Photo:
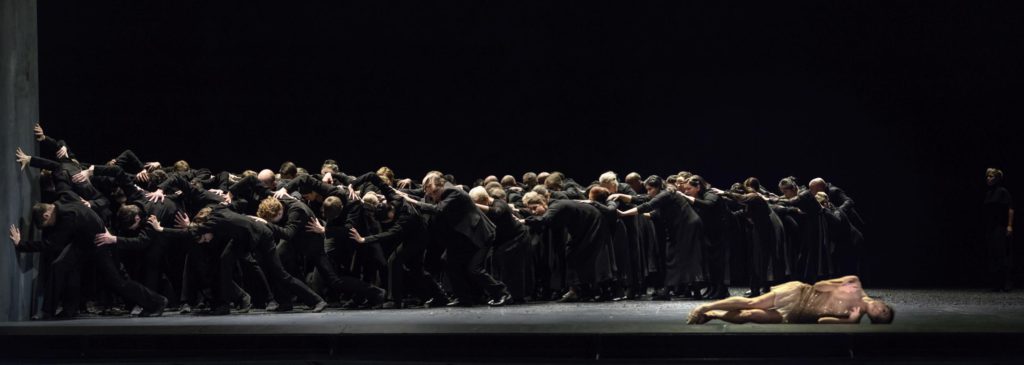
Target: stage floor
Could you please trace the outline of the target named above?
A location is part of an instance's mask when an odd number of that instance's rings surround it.
[[[869,293],[885,300],[895,308],[896,318],[892,325],[866,325],[870,322],[865,317],[860,326],[842,325],[738,325],[715,321],[702,325],[685,325],[685,319],[690,310],[706,301],[687,300],[659,301],[634,301],[591,303],[540,303],[493,308],[484,306],[469,308],[431,308],[392,310],[352,310],[328,309],[321,313],[311,313],[301,310],[285,313],[272,313],[256,310],[249,313],[224,316],[185,315],[169,312],[158,318],[142,318],[89,316],[69,321],[40,321],[0,323],[0,332],[30,335],[137,334],[396,334],[465,333],[689,333],[752,332],[933,332],[1024,332],[1024,292],[994,293],[976,290],[875,289]],[[734,295],[743,291],[733,287]]]
[[[798,348],[781,349],[787,342],[819,347],[818,351],[801,353],[844,357],[856,348],[859,354],[918,356],[917,351],[945,350],[960,357],[974,355],[972,341],[987,341],[978,351],[994,356],[1015,358],[1022,351],[1024,335],[1024,292],[994,293],[979,290],[875,289],[868,292],[891,303],[897,315],[892,325],[870,325],[865,317],[861,325],[737,325],[714,321],[704,325],[685,325],[686,313],[705,301],[677,300],[669,302],[635,301],[596,303],[542,303],[501,307],[449,308],[390,310],[328,310],[322,313],[295,312],[270,314],[261,311],[225,316],[205,316],[170,313],[158,318],[90,317],[67,321],[45,321],[0,323],[0,347],[8,351],[37,340],[44,347],[48,338],[74,338],[79,344],[62,350],[84,354],[85,358],[120,358],[127,348],[129,358],[164,348],[162,344],[182,344],[182,350],[203,357],[200,346],[222,347],[225,354],[300,348],[310,346],[310,351],[335,356],[370,351],[352,359],[373,358],[374,351],[387,351],[386,343],[417,343],[423,359],[446,360],[442,347],[460,342],[480,347],[474,356],[483,356],[492,342],[504,343],[507,349],[531,345],[540,358],[559,358],[564,350],[572,358],[615,353],[612,358],[677,358],[692,353],[704,358],[731,353],[721,338],[764,343],[759,349],[743,352],[756,357],[800,355]],[[706,344],[685,350],[669,348],[673,343]],[[229,349],[244,340],[249,345]],[[743,289],[733,288],[734,295]],[[125,345],[124,340],[138,343]],[[550,348],[535,348],[541,344]]]

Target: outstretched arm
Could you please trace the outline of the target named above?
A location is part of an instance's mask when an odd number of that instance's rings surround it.
[[[857,276],[850,275],[835,279],[826,280],[820,281],[814,284],[814,289],[821,292],[828,292],[833,291],[845,285],[848,285],[860,287],[860,282]]]

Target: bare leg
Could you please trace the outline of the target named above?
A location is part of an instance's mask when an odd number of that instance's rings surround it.
[[[769,292],[753,298],[733,297],[702,305],[698,307],[702,312],[706,312],[710,310],[731,310],[754,309],[769,309],[774,305],[775,295],[773,292]]]
[[[705,315],[708,319],[719,319],[730,323],[739,324],[749,323],[766,324],[773,324],[782,323],[783,319],[780,313],[774,310],[750,309],[744,310],[714,310],[706,312]]]
[[[711,319],[704,315],[709,311],[715,310],[734,311],[753,309],[768,310],[774,305],[775,295],[773,292],[769,292],[754,298],[732,297],[699,306],[691,312],[688,319],[688,323],[693,324],[700,324],[705,323]]]

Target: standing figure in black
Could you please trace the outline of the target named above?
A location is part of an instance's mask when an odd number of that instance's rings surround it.
[[[984,240],[987,251],[987,264],[992,282],[992,291],[1009,291],[1012,285],[1011,280],[1011,260],[1012,256],[1011,243],[1013,232],[1013,223],[1014,213],[1012,197],[1009,191],[1002,185],[1003,177],[1003,172],[995,168],[989,168],[986,172],[986,178],[988,189],[985,196],[983,208]]]
[[[424,196],[437,204],[422,202],[404,194],[403,198],[424,211],[433,214],[432,223],[445,243],[446,271],[456,298],[448,305],[455,306],[472,306],[475,291],[483,291],[490,299],[487,304],[493,306],[503,306],[511,297],[503,283],[494,279],[485,269],[485,262],[495,238],[495,226],[475,204],[465,191],[447,182],[445,178],[436,174],[428,174],[423,181]]]
[[[651,298],[657,300],[670,300],[670,290],[674,288],[685,296],[696,297],[693,293],[695,285],[707,281],[707,273],[704,265],[703,250],[708,244],[700,217],[688,200],[681,193],[666,190],[664,181],[659,176],[651,176],[643,183],[651,200],[619,214],[623,216],[633,216],[638,214],[656,211],[660,221],[664,223],[665,236],[661,238],[665,248],[665,264],[666,268],[664,286]],[[625,195],[618,195],[619,199],[631,199]]]
[[[280,200],[270,196],[260,202],[257,212],[257,216],[267,221],[267,226],[273,233],[274,239],[279,241],[275,250],[283,265],[289,268],[292,276],[304,275],[304,271],[299,269],[299,262],[304,261],[312,264],[317,272],[331,288],[341,293],[350,295],[366,308],[375,308],[384,302],[384,290],[347,275],[339,273],[325,252],[325,239],[323,227],[311,209],[304,203],[288,196]]]

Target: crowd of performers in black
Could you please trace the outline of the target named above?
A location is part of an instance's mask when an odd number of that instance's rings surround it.
[[[629,173],[622,181],[611,171],[584,186],[558,172],[526,173],[521,178],[489,176],[470,185],[459,185],[454,177],[434,170],[419,180],[398,179],[388,167],[356,176],[342,173],[334,160],[328,160],[312,174],[287,161],[276,171],[214,172],[179,161],[170,166],[140,160],[130,149],[106,162],[91,164],[79,161],[64,140],[54,140],[37,125],[35,132],[42,157],[15,152],[19,164],[40,169],[41,202],[33,206],[31,224],[42,232],[38,239],[25,239],[17,224],[10,227],[10,238],[19,252],[41,252],[43,303],[35,318],[72,318],[83,310],[114,315],[158,316],[166,310],[222,315],[258,309],[290,312],[297,301],[315,313],[332,304],[357,309],[520,304],[535,301],[669,300],[673,298],[716,299],[727,298],[729,284],[750,286],[747,296],[757,296],[776,283],[859,274],[863,224],[851,198],[819,177],[802,186],[794,176],[779,181],[780,194],[771,193],[753,176],[722,191],[698,176],[685,171],[663,178]]]

